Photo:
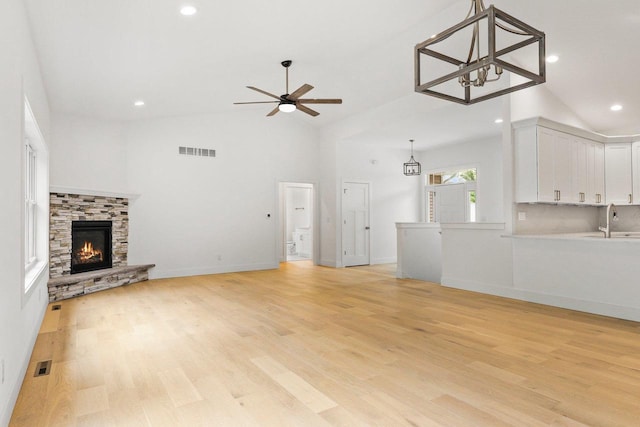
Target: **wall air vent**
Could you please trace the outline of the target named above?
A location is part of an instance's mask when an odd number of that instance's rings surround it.
[[[179,155],[193,156],[208,157],[216,157],[216,150],[212,149],[203,148],[189,147],[179,146]]]

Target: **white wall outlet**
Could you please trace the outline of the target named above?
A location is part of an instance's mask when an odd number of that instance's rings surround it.
[[[526,220],[526,212],[518,212],[518,219],[519,221],[523,221]]]

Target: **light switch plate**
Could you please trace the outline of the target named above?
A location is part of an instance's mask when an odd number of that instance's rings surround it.
[[[523,221],[526,220],[526,212],[518,212],[518,219],[519,221]]]

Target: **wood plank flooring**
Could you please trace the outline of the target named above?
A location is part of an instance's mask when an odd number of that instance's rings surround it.
[[[339,269],[315,267],[308,262],[284,263],[279,270],[227,274],[149,281],[60,302],[61,311],[47,311],[10,425],[14,427],[55,426],[325,426],[640,426],[640,324],[452,289],[425,282],[395,279],[391,266]],[[52,359],[51,375],[33,378],[36,362]]]

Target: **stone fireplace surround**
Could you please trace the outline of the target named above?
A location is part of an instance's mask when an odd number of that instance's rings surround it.
[[[50,195],[50,221],[49,300],[56,301],[136,282],[148,280],[148,269],[155,265],[127,266],[128,241],[128,198],[115,195],[103,195],[75,194],[71,192],[59,192],[52,189]],[[72,246],[71,233],[72,222],[77,220],[96,221],[112,221],[112,254],[113,268],[71,275],[71,250]]]

